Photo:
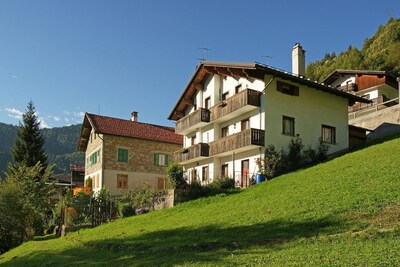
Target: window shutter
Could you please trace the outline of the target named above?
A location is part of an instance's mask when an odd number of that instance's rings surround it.
[[[166,155],[166,160],[165,163],[167,167],[169,164],[170,159],[170,155]]]
[[[154,165],[160,165],[158,164],[159,162],[159,154],[155,153],[154,156]]]

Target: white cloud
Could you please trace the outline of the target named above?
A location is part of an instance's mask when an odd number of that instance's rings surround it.
[[[14,79],[18,79],[18,76],[13,74],[12,76],[11,74],[11,78]]]
[[[40,128],[53,128],[43,120],[43,118],[39,118],[40,126]]]
[[[57,122],[59,122],[61,119],[59,117],[55,116],[47,116]]]
[[[8,114],[9,117],[17,119],[22,119],[22,116],[23,112],[15,108],[5,108],[5,110]]]
[[[83,118],[85,114],[86,113],[79,111],[81,112],[75,112],[72,114],[76,117]]]
[[[65,118],[63,119],[67,122],[71,121],[67,118]]]

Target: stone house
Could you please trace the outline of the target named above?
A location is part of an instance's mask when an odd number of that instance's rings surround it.
[[[82,129],[78,144],[78,151],[85,151],[85,181],[90,178],[92,179],[92,188],[95,193],[102,188],[107,188],[113,195],[129,190],[147,183],[154,188],[161,189],[165,189],[166,183],[166,167],[170,162],[173,152],[179,150],[182,146],[182,137],[174,132],[173,128],[145,123],[137,122],[137,112],[132,112],[132,116],[131,120],[126,120],[86,113],[83,120]]]
[[[258,172],[257,161],[263,154],[267,145],[274,145],[277,150],[286,149],[293,138],[299,135],[305,146],[315,148],[320,138],[330,145],[330,154],[346,151],[349,147],[348,106],[352,106],[355,102],[370,102],[365,99],[310,80],[305,77],[305,53],[300,44],[296,44],[292,52],[293,67],[292,73],[257,63],[214,62],[204,61],[199,64],[169,116],[170,120],[176,121],[176,133],[183,135],[183,150],[175,156],[186,171],[186,175],[189,180],[196,180],[205,184],[216,178],[228,176],[235,179],[237,186],[248,187],[251,177]]]

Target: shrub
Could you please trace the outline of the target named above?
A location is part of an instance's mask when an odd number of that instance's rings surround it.
[[[34,219],[34,211],[27,201],[25,197],[23,189],[20,184],[13,181],[5,180],[7,181],[0,181],[0,254],[1,254],[29,239],[33,236],[33,230],[32,226]]]
[[[132,204],[128,203],[123,203],[125,204],[121,204],[120,209],[120,214],[124,217],[129,217],[135,215],[135,208],[130,205]]]
[[[282,164],[282,160],[284,157],[282,156],[282,152],[280,153],[276,151],[274,146],[273,145],[269,145],[265,150],[264,155],[264,159],[259,160],[260,164],[264,163],[262,164],[264,165],[258,168],[261,169],[261,173],[265,174],[268,178],[274,178],[277,173],[278,168],[283,165]]]
[[[87,180],[86,178],[85,184],[86,182],[86,187],[92,187],[92,180],[89,176]]]
[[[170,163],[167,168],[168,182],[169,186],[174,189],[183,189],[187,187],[187,183],[185,179],[183,177],[183,168],[178,163],[172,162],[174,163]]]
[[[224,177],[220,178],[214,179],[210,185],[211,188],[218,189],[231,189],[235,188],[235,180],[231,178],[227,177]]]
[[[287,155],[287,160],[288,166],[290,170],[298,169],[302,164],[303,154],[302,156],[302,151],[304,146],[300,137],[298,135],[290,141],[289,146],[289,151]]]

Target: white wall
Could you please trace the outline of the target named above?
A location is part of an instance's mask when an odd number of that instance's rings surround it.
[[[342,150],[348,148],[348,99],[340,97],[298,84],[290,83],[300,87],[299,92],[299,96],[291,96],[277,91],[277,79],[275,79],[266,90],[265,98],[266,112],[265,118],[266,132],[265,145],[273,144],[277,150],[283,148],[287,151],[288,144],[294,136],[282,135],[282,116],[286,116],[295,118],[295,134],[299,134],[305,146],[311,145],[314,149],[321,135],[321,130],[322,124],[334,127],[336,128],[336,143],[330,146],[330,153]],[[272,77],[265,77],[268,80]],[[282,82],[291,83],[285,80]]]

